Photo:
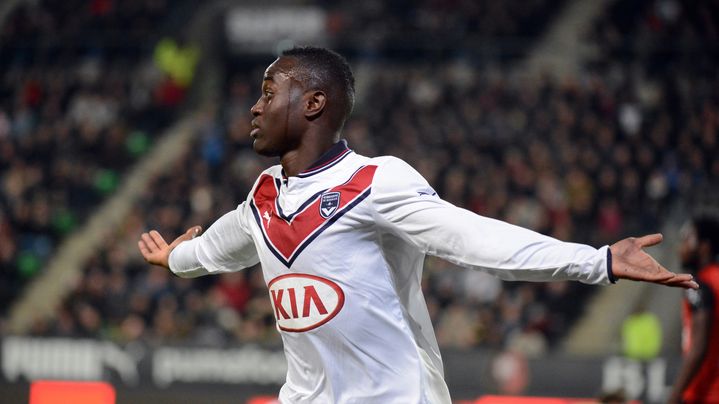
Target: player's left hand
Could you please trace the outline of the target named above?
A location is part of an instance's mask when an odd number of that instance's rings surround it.
[[[690,274],[677,274],[670,271],[663,267],[651,256],[644,251],[643,248],[659,244],[662,240],[663,236],[657,233],[637,238],[632,237],[624,239],[610,246],[612,257],[612,273],[618,279],[626,279],[656,283],[668,286],[687,288],[698,289],[698,285]]]

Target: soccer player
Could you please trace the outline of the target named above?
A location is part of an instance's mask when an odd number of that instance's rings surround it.
[[[506,280],[550,281],[571,279],[591,284],[610,284],[621,278],[654,282],[668,286],[697,287],[690,274],[672,274],[642,250],[661,241],[659,234],[627,239],[599,248],[564,242],[493,219],[482,217],[443,201],[419,173],[402,160],[388,156],[371,158],[355,154],[339,136],[354,104],[354,79],[348,63],[338,54],[323,48],[301,47],[285,51],[263,74],[260,98],[251,109],[253,149],[261,155],[279,157],[280,163],[262,172],[243,203],[217,220],[201,237],[199,227],[193,227],[168,245],[156,230],[143,234],[138,247],[148,263],[164,266],[182,278],[240,270],[261,262],[288,364],[288,375],[279,395],[282,403],[451,403],[439,351],[420,284],[423,261],[427,253],[469,268],[485,271]]]
[[[680,247],[680,258],[684,269],[695,275],[700,289],[686,291],[682,309],[683,320],[682,346],[685,357],[674,385],[669,403],[719,403],[719,338],[719,220],[708,217],[696,217],[682,229],[682,241]]]

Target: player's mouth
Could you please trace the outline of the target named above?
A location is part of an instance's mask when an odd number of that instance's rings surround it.
[[[258,136],[260,129],[259,125],[253,121],[251,124],[251,130],[250,135],[252,138],[256,138]]]

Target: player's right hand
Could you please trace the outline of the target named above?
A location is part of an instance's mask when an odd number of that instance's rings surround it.
[[[138,243],[138,247],[146,262],[154,265],[158,265],[169,269],[169,256],[171,251],[180,243],[191,239],[199,235],[202,230],[200,226],[193,226],[187,230],[184,234],[180,236],[168,245],[165,240],[158,231],[152,230],[148,233],[143,233]]]

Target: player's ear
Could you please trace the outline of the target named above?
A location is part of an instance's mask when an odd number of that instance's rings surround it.
[[[326,94],[322,91],[318,90],[314,90],[307,93],[305,97],[305,116],[310,120],[317,118],[321,115],[326,105]]]

